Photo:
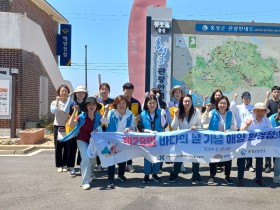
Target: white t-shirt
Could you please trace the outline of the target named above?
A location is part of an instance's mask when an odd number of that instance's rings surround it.
[[[236,105],[236,102],[234,101],[232,101],[230,106],[230,110],[232,111],[234,115],[236,120],[236,124],[237,128],[240,128],[241,126],[242,120],[248,115],[253,114],[253,110],[254,106],[250,104],[246,105],[243,103],[240,105]]]
[[[58,106],[56,106],[57,102],[56,99],[54,102],[53,100],[50,107],[51,113],[55,114],[54,123],[54,125],[59,126],[65,126],[66,123],[68,119],[68,113],[65,112],[65,108],[67,101],[64,102],[60,101],[59,100]]]
[[[241,124],[241,128],[242,127],[246,126],[246,120],[251,118],[252,122],[248,128],[246,129],[248,130],[263,129],[267,128],[271,128],[272,126],[270,121],[266,116],[262,118],[262,119],[259,123],[256,119],[254,114],[253,114],[246,116],[243,120]]]

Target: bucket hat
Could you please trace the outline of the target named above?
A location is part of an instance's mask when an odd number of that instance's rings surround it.
[[[268,113],[268,110],[265,104],[266,103],[261,102],[257,102],[254,106],[254,109],[252,110],[259,109],[263,109],[267,111]]]
[[[99,103],[98,103],[96,98],[94,97],[88,97],[85,102],[84,107],[85,108],[88,103],[95,103],[97,107],[96,110],[99,111],[102,107],[103,106]]]
[[[170,95],[173,96],[174,95],[174,91],[177,90],[181,90],[183,96],[184,94],[184,90],[181,86],[177,85],[173,87],[170,91]]]

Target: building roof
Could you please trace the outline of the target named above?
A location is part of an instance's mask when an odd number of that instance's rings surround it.
[[[45,0],[30,0],[39,7],[48,14],[52,16],[53,20],[54,20],[61,24],[67,24],[68,22],[68,20],[64,17],[52,6]]]

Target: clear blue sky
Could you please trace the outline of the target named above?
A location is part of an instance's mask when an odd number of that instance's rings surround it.
[[[71,81],[74,88],[80,84],[85,84],[84,68],[85,58],[85,43],[88,47],[88,86],[89,94],[92,95],[98,92],[98,86],[97,75],[101,74],[101,80],[110,84],[111,88],[111,96],[114,97],[122,93],[122,85],[128,81],[127,48],[128,26],[130,11],[134,0],[84,0],[80,1],[58,0],[46,0],[56,9],[72,24],[72,67],[60,67],[64,79]],[[213,1],[201,0],[192,1],[184,0],[167,0],[167,6],[173,9],[173,17],[176,19],[193,20],[251,22],[251,21],[269,23],[280,23],[280,1],[276,0],[267,0],[263,1],[249,0],[237,0],[233,1],[211,0]]]

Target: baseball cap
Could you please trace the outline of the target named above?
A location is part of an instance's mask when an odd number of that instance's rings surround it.
[[[251,98],[251,94],[250,93],[246,91],[247,92],[243,92],[241,96],[241,98],[242,98],[246,97]]]

